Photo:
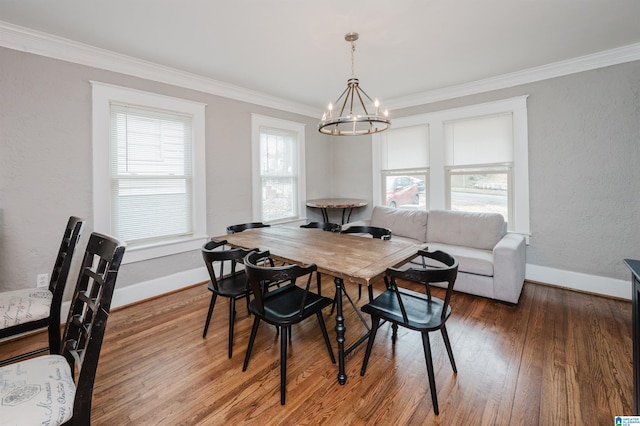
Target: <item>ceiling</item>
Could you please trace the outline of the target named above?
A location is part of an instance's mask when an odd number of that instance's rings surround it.
[[[361,38],[356,42],[355,71],[365,92],[384,101],[469,83],[621,47],[640,43],[640,0],[338,0],[311,1],[293,0],[93,0],[0,0],[0,21],[28,28],[242,87],[319,109],[339,96],[351,74],[351,50],[343,36],[348,32],[358,32]]]

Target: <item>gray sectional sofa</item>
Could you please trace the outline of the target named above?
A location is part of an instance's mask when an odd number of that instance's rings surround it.
[[[522,290],[525,274],[525,240],[523,236],[506,232],[506,224],[502,215],[495,213],[475,213],[444,210],[408,210],[377,206],[373,209],[371,219],[345,224],[343,228],[359,224],[388,228],[392,230],[392,239],[396,239],[428,244],[428,251],[442,250],[456,257],[459,263],[459,270],[454,290],[493,299],[517,305]]]

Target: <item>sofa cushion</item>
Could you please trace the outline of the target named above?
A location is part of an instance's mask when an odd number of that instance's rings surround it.
[[[490,277],[494,276],[494,260],[492,251],[449,245],[445,244],[429,243],[428,248],[429,252],[440,250],[449,254],[458,260],[458,269],[459,273],[465,273]],[[413,262],[421,260],[419,258],[415,258]]]
[[[401,237],[405,237],[417,240],[425,243],[427,234],[427,220],[428,214],[426,210],[413,210],[392,208],[388,207],[374,206],[370,222],[371,226],[387,228],[391,229],[393,237],[397,236]]]
[[[497,213],[484,213],[464,212],[445,210],[431,210],[429,213],[429,222],[426,235],[426,242],[431,243],[441,243],[456,246],[468,247],[485,250],[491,250],[505,234],[505,224],[503,216]]]

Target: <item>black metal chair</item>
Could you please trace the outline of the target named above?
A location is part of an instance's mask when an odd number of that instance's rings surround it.
[[[335,223],[327,222],[311,222],[305,225],[300,225],[301,228],[321,229],[325,231],[334,232],[340,232],[341,230],[341,225]]]
[[[92,396],[97,366],[118,272],[125,249],[117,240],[94,232],[89,239],[79,274],[64,332],[60,354],[41,356],[11,364],[0,368],[0,374],[3,384],[0,388],[0,417],[2,424],[43,424],[56,425],[65,424],[90,425]]]
[[[411,267],[402,269],[388,268],[386,272],[388,279],[387,290],[360,309],[371,316],[372,326],[361,370],[361,376],[365,374],[366,369],[379,325],[381,319],[390,322],[393,330],[392,337],[393,345],[397,338],[397,327],[401,326],[421,332],[432,400],[435,414],[439,414],[432,357],[429,338],[429,332],[440,330],[454,373],[457,372],[452,350],[445,324],[451,313],[450,301],[458,269],[458,263],[456,259],[448,254],[441,251],[429,252],[420,250],[417,254],[428,259],[430,264],[435,263],[439,266],[428,266],[424,268],[417,268]],[[421,293],[398,287],[397,279],[406,280],[424,284],[425,293]],[[429,283],[446,282],[447,286],[444,300],[432,297]]]
[[[274,267],[258,266],[271,254],[267,252],[253,252],[247,255],[244,262],[248,280],[255,298],[249,304],[250,311],[255,315],[247,351],[242,370],[246,372],[260,322],[264,321],[275,326],[280,334],[281,404],[285,405],[286,387],[286,370],[287,344],[291,331],[291,326],[315,314],[321,330],[332,362],[336,362],[322,314],[322,309],[332,304],[332,299],[324,297],[309,291],[312,273],[318,268],[313,264],[304,266],[296,265],[290,265]],[[273,291],[263,291],[269,283],[289,281],[289,283]],[[305,289],[296,285],[296,279],[308,276]]]
[[[340,232],[341,228],[341,225],[329,222],[311,222],[305,225],[300,225],[300,228],[317,229],[321,229],[325,231],[332,232]],[[317,284],[318,294],[321,295],[321,274],[316,271]]]
[[[390,240],[392,236],[392,231],[387,228],[371,226],[351,226],[351,227],[341,230],[341,233],[346,234],[368,234],[375,238],[385,240]],[[361,299],[362,286],[360,283],[358,286],[358,299]],[[371,287],[369,287],[369,299],[371,302],[373,296]]]
[[[247,310],[249,305],[249,288],[244,270],[238,270],[237,265],[242,262],[245,256],[252,251],[256,251],[257,249],[250,250],[240,249],[223,249],[227,242],[226,240],[219,241],[211,240],[203,245],[201,249],[202,255],[208,271],[211,280],[208,285],[208,289],[212,292],[211,298],[203,333],[203,338],[206,337],[216,301],[218,296],[230,298],[229,315],[228,357],[231,358],[232,354],[234,331],[234,325],[236,313],[235,304],[236,300],[246,297],[247,305]],[[217,276],[214,265],[217,261],[219,267]]]
[[[0,365],[2,365],[32,356],[49,350],[53,355],[60,352],[60,310],[73,255],[84,226],[84,220],[77,217],[72,216],[68,219],[51,276],[48,288],[37,289],[29,288],[0,293],[0,338],[5,338],[40,329],[44,327],[48,327],[48,347],[39,349],[1,361]]]
[[[226,229],[227,234],[232,234],[242,232],[248,229],[249,229],[269,227],[272,225],[261,223],[263,222],[250,222],[252,223],[247,223],[232,225],[228,226]]]

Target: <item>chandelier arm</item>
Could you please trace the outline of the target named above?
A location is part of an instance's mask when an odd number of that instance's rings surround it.
[[[367,99],[373,103],[375,101],[364,91],[365,90],[359,87],[359,90],[364,94]]]
[[[344,111],[346,107],[348,101],[351,96],[352,99],[352,92],[353,88],[350,86],[345,90],[347,93],[341,108],[339,117],[343,117]]]
[[[357,94],[363,109],[365,113],[365,115],[369,115],[369,114],[367,110],[366,106],[362,98],[360,93],[361,91],[362,90],[358,89],[356,91]],[[366,92],[365,95],[366,97]]]
[[[349,87],[347,87],[341,94],[334,103],[334,105],[338,105],[338,104],[342,98],[349,89]]]

